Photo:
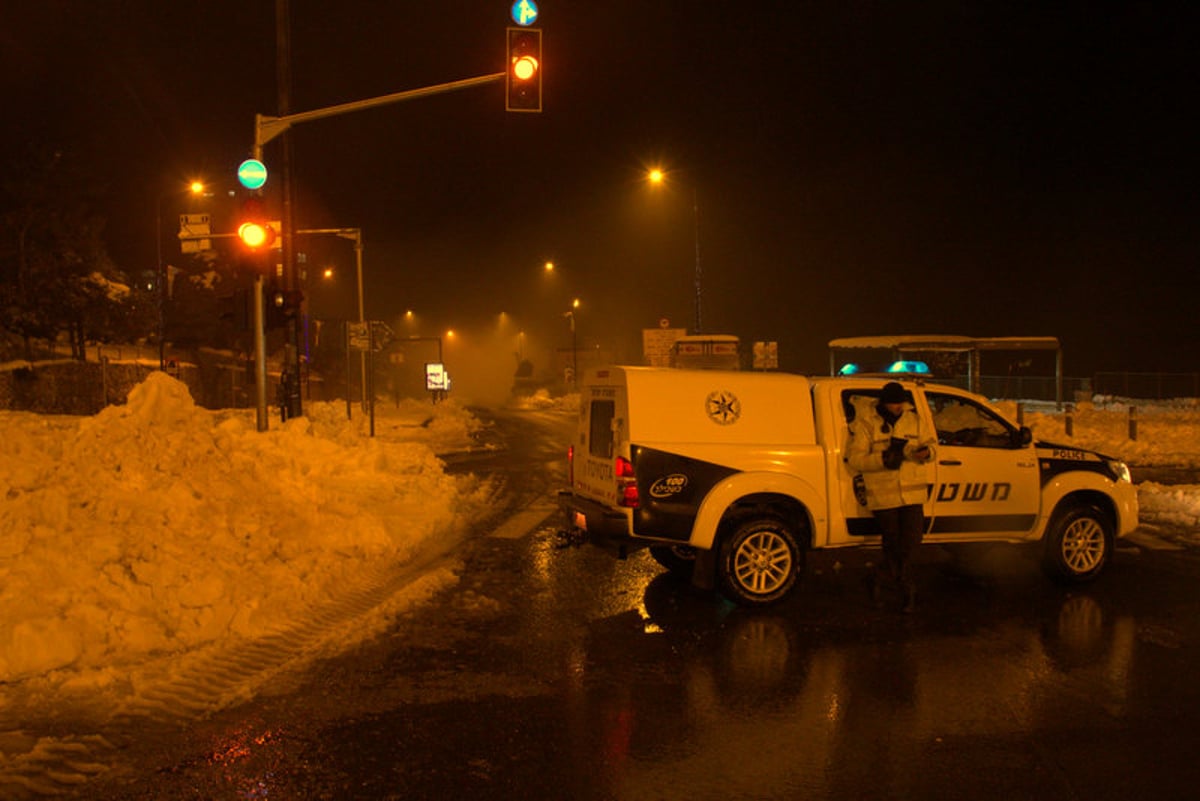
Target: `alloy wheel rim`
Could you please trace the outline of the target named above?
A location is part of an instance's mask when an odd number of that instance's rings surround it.
[[[734,573],[740,585],[748,591],[758,595],[765,595],[776,591],[785,584],[792,568],[792,554],[787,542],[773,531],[761,531],[749,536],[739,547],[734,558]]]
[[[1097,521],[1089,518],[1084,518],[1074,522],[1068,529],[1063,539],[1062,550],[1064,561],[1073,572],[1081,574],[1094,570],[1102,563],[1105,551],[1105,541],[1103,529]]]

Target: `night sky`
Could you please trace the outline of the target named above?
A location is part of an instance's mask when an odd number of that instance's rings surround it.
[[[1068,377],[1110,370],[1196,372],[1197,245],[1197,16],[1179,3],[761,3],[546,0],[540,4],[545,46],[545,113],[506,114],[501,83],[300,125],[292,133],[298,228],[355,227],[364,230],[366,314],[385,321],[413,308],[430,327],[481,327],[503,310],[529,331],[560,336],[569,297],[580,297],[579,336],[637,362],[641,330],[665,318],[682,328],[693,324],[694,197],[698,200],[704,331],[779,342],[782,368],[817,373],[828,370],[826,343],[834,337],[905,333],[1060,337]],[[77,152],[104,187],[110,253],[131,273],[155,264],[155,202],[195,176],[232,185],[236,165],[251,153],[254,113],[276,113],[275,8],[269,0],[180,3],[157,0],[39,0],[0,8],[0,88],[6,101],[0,142],[12,152],[25,140],[53,141]],[[291,0],[292,111],[303,110],[502,71],[509,1],[447,0],[437,3]],[[297,244],[313,263],[354,268],[350,245],[330,238]],[[174,247],[171,232],[184,199],[164,203],[164,247]],[[642,178],[652,164],[667,168],[669,185],[653,191]],[[541,267],[549,259],[558,266],[551,286]],[[273,169],[279,148],[269,144],[265,160]]]

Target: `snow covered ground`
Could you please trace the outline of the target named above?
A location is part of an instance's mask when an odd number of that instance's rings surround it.
[[[94,704],[149,698],[155,686],[177,680],[198,654],[231,653],[246,643],[286,633],[299,651],[338,647],[373,634],[395,615],[457,581],[453,569],[431,558],[453,547],[488,511],[494,488],[474,476],[449,476],[435,454],[469,448],[481,424],[457,402],[380,404],[374,440],[365,436],[361,410],[348,422],[344,403],[310,403],[303,417],[258,434],[251,411],[207,411],[194,405],[183,383],[155,372],[120,405],[85,419],[0,411],[0,710],[35,699],[91,698]],[[1075,437],[1067,438],[1061,413],[1026,414],[1038,437],[1097,449],[1139,465],[1200,466],[1200,405],[1191,401],[1138,407],[1139,440],[1128,439],[1128,409],[1120,403],[1081,406],[1075,417]],[[1139,488],[1145,526],[1190,527],[1187,536],[1200,545],[1200,487],[1143,483]],[[232,679],[222,692],[235,698],[249,689]],[[300,620],[324,620],[324,624],[297,629]],[[541,397],[530,402],[534,408],[552,405]]]
[[[364,436],[365,417],[357,407],[347,422],[345,404],[309,404],[306,416],[256,432],[253,411],[212,412],[195,406],[183,383],[155,372],[129,396],[129,402],[84,419],[0,411],[0,709],[19,690],[21,697],[136,696],[147,665],[154,665],[159,679],[170,677],[172,663],[190,652],[260,639],[333,608],[359,612],[346,600],[374,590],[382,607],[342,627],[329,625],[310,641],[367,637],[381,621],[456,580],[452,571],[443,567],[399,582],[397,571],[407,564],[444,551],[487,511],[491,488],[474,477],[448,476],[436,454],[468,448],[480,423],[456,402],[378,406],[375,439]]]

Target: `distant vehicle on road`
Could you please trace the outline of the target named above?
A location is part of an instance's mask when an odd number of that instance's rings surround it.
[[[676,340],[671,349],[670,366],[674,368],[716,370],[740,370],[740,342],[738,337],[733,335],[687,335]]]

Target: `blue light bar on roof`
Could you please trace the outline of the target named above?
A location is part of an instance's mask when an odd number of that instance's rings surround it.
[[[929,374],[930,370],[927,364],[921,361],[901,360],[895,362],[887,368],[887,373],[922,374]]]

